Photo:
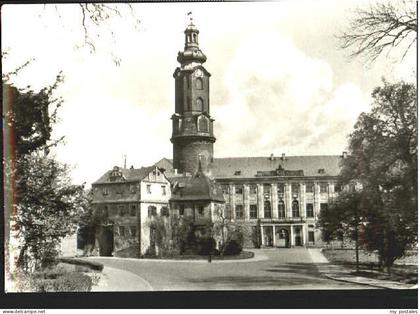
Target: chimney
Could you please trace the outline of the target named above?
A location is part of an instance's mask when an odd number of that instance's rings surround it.
[[[343,159],[347,158],[347,152],[345,151],[343,151],[342,156]]]
[[[273,161],[274,159],[274,155],[272,152],[270,155],[270,160]]]
[[[284,162],[285,158],[285,153],[282,153],[282,156],[281,158]]]

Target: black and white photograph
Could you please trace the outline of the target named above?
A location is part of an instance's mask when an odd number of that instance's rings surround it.
[[[191,294],[229,293],[252,303],[252,296],[270,292],[272,300],[283,300],[288,293],[308,293],[308,308],[317,292],[335,295],[324,306],[355,308],[345,301],[348,294],[358,293],[366,298],[361,307],[417,309],[418,269],[418,214],[417,1],[363,0],[286,0],[259,2],[130,2],[2,4],[1,11],[4,219],[4,295],[46,295],[53,299],[54,293],[71,292],[95,296],[105,292],[125,296],[159,296],[163,302],[173,292]],[[274,308],[284,307],[280,301],[272,303]],[[374,296],[386,292],[382,300]],[[199,298],[192,298],[200,308]]]

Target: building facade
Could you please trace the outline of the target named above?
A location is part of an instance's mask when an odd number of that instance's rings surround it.
[[[169,217],[169,199],[171,195],[170,183],[163,172],[156,166],[126,169],[115,166],[112,170],[108,171],[92,185],[93,193],[93,208],[96,214],[101,217],[101,226],[97,236],[99,251],[100,255],[140,256],[145,254],[153,245],[152,241],[150,224],[154,216]]]

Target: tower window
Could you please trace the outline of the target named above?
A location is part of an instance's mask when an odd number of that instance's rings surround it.
[[[197,98],[196,103],[196,110],[199,111],[203,111],[203,99],[201,98]]]
[[[201,78],[197,78],[196,81],[196,89],[201,90],[203,89],[203,80]]]
[[[200,116],[198,122],[198,128],[199,132],[208,132],[208,123],[207,119],[203,116]]]

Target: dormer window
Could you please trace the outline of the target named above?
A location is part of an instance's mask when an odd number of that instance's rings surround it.
[[[319,170],[318,168],[318,174],[325,174],[325,169],[324,168],[320,168]]]
[[[241,171],[240,170],[236,170],[234,173],[235,176],[240,176],[241,175]]]

